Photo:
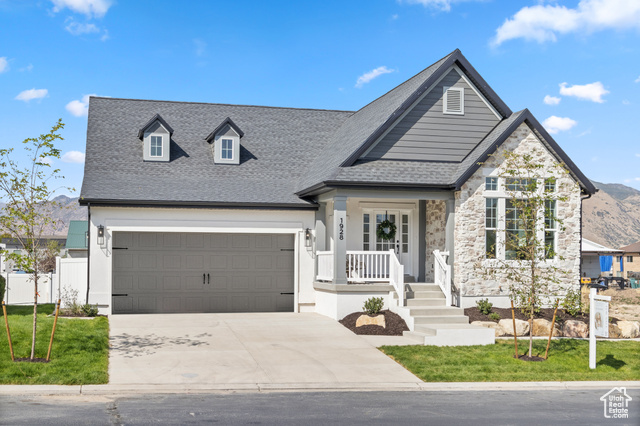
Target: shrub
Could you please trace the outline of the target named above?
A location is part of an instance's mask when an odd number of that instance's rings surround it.
[[[364,304],[363,309],[367,314],[372,315],[378,314],[384,305],[384,299],[381,297],[378,298],[374,297],[370,297]]]
[[[84,314],[83,306],[77,302],[78,290],[73,289],[66,286],[62,288],[60,299],[61,297],[62,305],[61,313],[64,315],[79,316]]]
[[[0,275],[0,304],[4,299],[4,298],[6,287],[6,282],[4,277]]]
[[[488,315],[488,317],[493,321],[499,321],[500,319],[500,315],[497,313],[493,312]]]
[[[562,302],[562,306],[565,311],[572,316],[576,316],[582,312],[582,299],[580,291],[570,288],[567,292]]]
[[[493,304],[486,299],[481,299],[476,302],[476,303],[479,310],[482,314],[487,315],[491,313]]]
[[[98,306],[96,305],[86,304],[82,306],[82,310],[84,314],[88,317],[95,317],[98,313]]]

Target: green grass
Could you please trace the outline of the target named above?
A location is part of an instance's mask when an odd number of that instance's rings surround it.
[[[590,370],[588,366],[589,349],[587,340],[560,339],[551,341],[548,360],[539,362],[523,361],[514,358],[514,341],[497,341],[496,345],[484,346],[450,347],[420,346],[384,346],[380,349],[425,382],[550,381],[567,381],[608,380],[612,381],[629,380],[640,380],[640,342],[630,341],[619,342],[605,341],[597,342],[596,370]],[[533,355],[544,356],[547,340],[534,340]],[[528,352],[528,341],[519,340],[519,355]]]
[[[2,312],[0,311],[1,330],[0,335],[0,384],[57,384],[64,385],[99,384],[108,382],[108,339],[109,329],[107,317],[98,317],[90,320],[59,318],[52,348],[50,363],[12,362]],[[7,312],[15,358],[26,358],[30,356],[32,332],[33,306],[7,306]],[[35,357],[46,358],[54,318],[46,316],[54,311],[54,304],[38,305],[38,319]]]

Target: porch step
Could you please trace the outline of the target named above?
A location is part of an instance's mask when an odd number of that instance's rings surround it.
[[[444,295],[440,289],[431,291],[405,291],[405,299],[445,299]]]
[[[446,299],[443,297],[439,298],[432,298],[410,299],[406,299],[406,306],[411,308],[412,307],[444,307],[446,304]]]
[[[413,275],[405,274],[404,277],[404,282],[407,283],[414,283],[416,282],[415,277],[411,276]]]
[[[456,307],[450,307],[442,305],[438,306],[426,306],[408,307],[411,315],[416,318],[423,316],[464,316],[464,309]]]
[[[430,311],[429,315],[413,315],[414,321],[415,326],[427,324],[462,324],[469,325],[469,319],[466,315],[452,314],[439,314],[431,312]]]
[[[403,335],[416,342],[424,345],[447,346],[457,346],[486,345],[495,343],[495,333],[493,329],[467,324],[448,324],[441,324],[416,325],[414,331],[405,331]]]
[[[405,281],[405,290],[408,291],[436,291],[441,292],[441,290],[439,286],[435,284],[429,283],[406,283]]]

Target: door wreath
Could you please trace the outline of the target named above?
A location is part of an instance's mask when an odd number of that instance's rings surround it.
[[[397,228],[395,224],[387,219],[379,223],[376,230],[377,237],[382,240],[393,240],[395,237]]]

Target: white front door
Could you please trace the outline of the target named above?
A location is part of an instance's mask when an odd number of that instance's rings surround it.
[[[412,274],[412,251],[410,241],[410,236],[411,220],[409,211],[387,210],[374,210],[363,213],[363,250],[372,251],[387,251],[393,249],[400,262],[404,265],[406,274]],[[396,236],[391,240],[387,240],[377,237],[377,226],[386,219],[396,225]]]

